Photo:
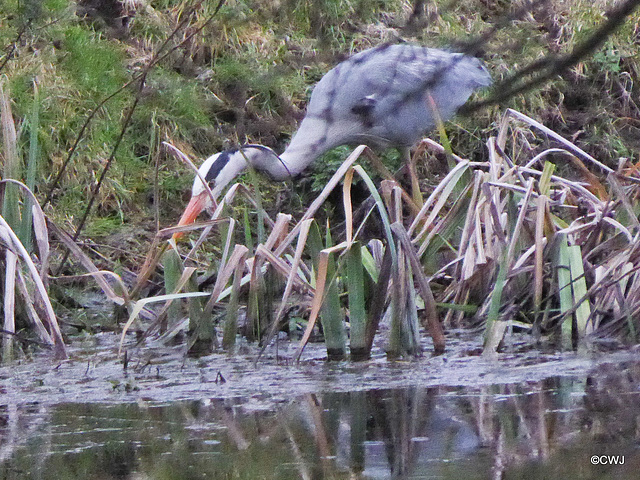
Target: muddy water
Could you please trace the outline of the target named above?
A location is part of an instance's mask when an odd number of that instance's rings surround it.
[[[592,353],[587,355],[544,353],[513,342],[506,353],[493,360],[479,357],[477,340],[463,336],[451,338],[448,355],[409,362],[387,362],[381,353],[364,364],[326,364],[320,348],[308,350],[301,365],[290,365],[291,351],[283,344],[254,367],[252,354],[214,355],[197,360],[185,359],[180,348],[148,348],[130,351],[126,370],[112,336],[98,335],[74,342],[72,359],[55,365],[45,356],[0,368],[0,479],[191,479],[199,478],[268,479],[379,478],[456,479],[522,478],[529,479],[625,479],[640,478],[640,355],[634,352]]]

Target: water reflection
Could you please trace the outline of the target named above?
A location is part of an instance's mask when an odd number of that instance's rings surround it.
[[[46,407],[34,404],[0,406],[0,478],[7,479],[175,479],[208,478],[341,479],[414,478],[465,479],[510,478],[547,479],[636,478],[640,462],[638,451],[640,407],[639,389],[640,368],[636,363],[606,367],[586,378],[553,377],[540,382],[488,386],[483,388],[441,387],[312,394],[284,403],[259,395],[249,398],[179,402],[163,405],[133,404],[117,405],[72,403]],[[621,465],[592,465],[591,455],[617,455]]]

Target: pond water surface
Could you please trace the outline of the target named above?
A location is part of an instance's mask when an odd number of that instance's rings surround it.
[[[632,351],[583,355],[515,351],[489,360],[475,355],[474,341],[457,339],[448,355],[409,362],[388,362],[381,356],[363,364],[325,363],[313,349],[300,366],[287,366],[285,350],[277,362],[272,355],[254,367],[252,356],[214,355],[197,360],[185,359],[179,349],[146,350],[133,356],[125,370],[111,338],[97,336],[73,346],[73,359],[55,365],[47,358],[39,358],[0,368],[0,478],[5,479],[375,479],[398,478],[431,479],[640,479],[640,356]]]

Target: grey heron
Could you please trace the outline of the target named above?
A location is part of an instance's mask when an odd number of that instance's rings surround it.
[[[211,196],[202,181],[207,182],[214,198],[237,176],[251,164],[255,169],[266,173],[274,180],[282,180],[299,174],[323,153],[337,146],[347,144],[365,144],[376,148],[397,147],[408,153],[408,148],[420,140],[425,133],[435,127],[437,114],[443,120],[449,119],[467,100],[474,90],[491,84],[491,76],[479,59],[459,53],[407,44],[387,44],[365,50],[340,63],[323,76],[313,90],[304,119],[284,152],[279,156],[269,147],[251,144],[212,155],[201,166],[193,184],[191,199],[178,225],[182,226],[193,222],[201,211],[212,206]]]

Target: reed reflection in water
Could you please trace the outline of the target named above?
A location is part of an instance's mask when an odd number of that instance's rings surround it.
[[[636,364],[608,366],[586,378],[555,377],[539,382],[487,386],[482,388],[440,387],[310,394],[290,400],[260,396],[222,400],[210,399],[163,404],[95,404],[71,403],[45,407],[37,404],[7,404],[0,406],[0,476],[4,479],[32,478],[139,479],[239,478],[309,479],[332,478],[418,478],[463,479],[511,478],[544,479],[635,478],[640,464],[637,448],[640,433],[640,367]],[[591,465],[591,455],[619,455],[624,465]]]

